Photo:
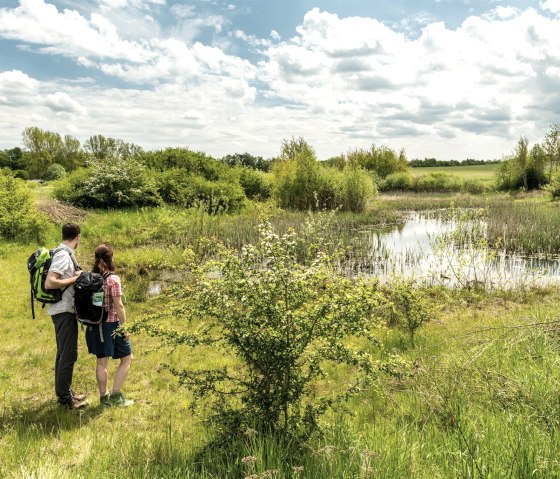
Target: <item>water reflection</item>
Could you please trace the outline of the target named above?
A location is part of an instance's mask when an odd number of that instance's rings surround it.
[[[458,222],[443,215],[426,215],[415,213],[410,215],[404,224],[386,231],[359,231],[340,269],[347,274],[359,274],[374,275],[384,279],[396,275],[412,278],[428,284],[444,284],[450,286],[466,286],[478,284],[490,289],[496,287],[512,287],[553,284],[560,282],[560,258],[540,258],[536,256],[511,255],[497,249],[484,248],[484,241],[474,242],[471,237],[485,230],[485,223],[480,221],[467,223],[462,222],[460,226],[469,230],[464,236],[452,234],[457,230]]]

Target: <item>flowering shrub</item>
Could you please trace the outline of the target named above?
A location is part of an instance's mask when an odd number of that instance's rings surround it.
[[[279,237],[267,223],[260,226],[261,238],[257,244],[246,246],[240,254],[221,247],[217,259],[202,266],[193,261],[190,265],[193,280],[170,292],[162,306],[166,311],[145,318],[135,325],[135,330],[143,330],[166,339],[175,347],[181,345],[194,349],[219,351],[221,357],[234,355],[234,365],[206,369],[169,367],[182,384],[192,391],[195,403],[203,401],[205,405],[212,405],[216,413],[213,419],[228,431],[242,431],[252,426],[267,432],[278,432],[305,437],[318,427],[318,418],[328,410],[339,405],[368,386],[381,370],[401,373],[403,364],[399,358],[386,354],[382,360],[375,355],[383,347],[375,333],[387,323],[376,314],[384,300],[375,283],[355,282],[336,273],[336,256],[327,255],[317,244],[312,245],[313,255],[304,265],[297,260],[298,237],[292,232]],[[163,328],[157,323],[162,320],[172,320],[174,324],[185,323],[196,333],[184,333]]]

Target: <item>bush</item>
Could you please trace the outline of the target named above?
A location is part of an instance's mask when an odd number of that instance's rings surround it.
[[[155,180],[145,167],[133,159],[117,158],[109,158],[97,161],[91,168],[77,170],[71,174],[56,187],[53,194],[58,199],[78,206],[87,207],[114,208],[146,206],[160,205],[162,201],[157,191]]]
[[[456,176],[440,172],[437,172],[426,175],[422,175],[414,179],[414,190],[418,192],[457,192],[461,190],[462,185],[461,178]]]
[[[383,191],[409,191],[413,189],[414,181],[413,177],[409,173],[405,172],[401,172],[399,173],[395,173],[388,175],[385,179],[380,181],[379,189]]]
[[[550,183],[544,187],[544,190],[548,192],[551,196],[553,200],[558,200],[560,197],[560,171],[555,173],[554,173],[551,178]]]
[[[298,237],[293,233],[277,236],[266,223],[261,228],[261,240],[255,245],[247,245],[240,254],[223,248],[218,259],[203,266],[194,258],[189,269],[193,276],[192,281],[170,292],[162,313],[137,322],[133,330],[145,330],[154,335],[166,339],[175,347],[183,345],[201,353],[208,347],[224,353],[224,362],[208,369],[193,368],[172,369],[181,383],[192,391],[195,402],[209,406],[215,413],[211,420],[227,434],[244,432],[250,427],[266,433],[280,433],[296,437],[306,437],[317,429],[320,416],[361,391],[377,376],[380,370],[402,373],[402,362],[390,355],[376,357],[375,352],[381,345],[375,334],[384,322],[376,313],[383,299],[375,284],[355,282],[336,273],[336,259],[323,251],[315,251],[313,259],[307,267],[297,261]],[[172,331],[158,324],[159,319],[170,320],[180,328],[182,322],[191,333]],[[344,374],[344,381],[334,381],[329,377],[334,370]],[[227,356],[236,356],[233,366]]]
[[[336,208],[337,181],[334,169],[322,166],[318,161],[314,151],[302,138],[298,140],[292,140],[283,144],[283,156],[273,164],[273,171],[275,179],[275,196],[281,208],[304,210],[331,209]]]
[[[209,181],[203,177],[191,174],[179,169],[174,169],[165,172],[160,175],[158,179],[158,191],[162,198],[167,203],[174,204],[188,208],[194,206],[203,205],[204,210],[210,213],[215,213],[221,211],[237,211],[243,207],[245,200],[245,195],[241,187],[237,182],[219,181]]]
[[[245,168],[241,170],[239,180],[241,186],[247,198],[251,199],[266,200],[272,195],[272,186],[271,182],[266,174],[256,170]]]
[[[33,202],[31,193],[29,189],[22,180],[14,178],[10,173],[0,170],[0,237],[8,240],[25,242],[32,241],[39,243],[43,242],[43,232],[48,226],[47,219],[35,209]]]
[[[480,181],[472,178],[468,178],[463,180],[462,191],[466,193],[473,194],[481,194],[487,191],[489,189]]]
[[[64,179],[66,176],[66,171],[62,165],[58,164],[54,163],[56,164],[53,164],[48,167],[44,176],[44,179],[48,181]]]
[[[336,201],[344,211],[360,212],[364,210],[368,199],[377,192],[376,187],[371,177],[367,172],[360,168],[347,165],[343,171],[342,176],[339,181]]]

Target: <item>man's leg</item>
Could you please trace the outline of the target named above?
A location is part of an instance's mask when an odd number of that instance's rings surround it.
[[[66,403],[70,402],[72,398],[71,385],[74,365],[77,359],[78,349],[78,328],[74,313],[61,313],[53,316],[52,317],[55,328],[57,348],[57,358],[55,364],[55,389],[57,397],[61,403]]]

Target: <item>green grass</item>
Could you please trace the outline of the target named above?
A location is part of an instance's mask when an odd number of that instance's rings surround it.
[[[428,167],[410,168],[411,175],[415,177],[432,173],[443,173],[455,175],[467,179],[474,179],[479,180],[486,184],[491,183],[494,179],[494,175],[499,167],[499,163],[492,164],[478,165],[446,167]]]
[[[399,331],[388,330],[380,336],[389,350],[401,353],[413,364],[411,375],[404,378],[381,377],[373,389],[364,391],[348,405],[349,414],[326,417],[323,422],[324,434],[313,439],[305,450],[296,450],[272,437],[250,436],[243,440],[232,440],[224,450],[204,448],[216,432],[205,421],[205,410],[189,411],[190,396],[161,365],[209,367],[232,360],[211,349],[198,357],[181,348],[172,351],[147,335],[132,336],[135,359],[124,392],[137,403],[130,409],[99,409],[95,376],[95,358],[87,354],[82,333],[74,376],[74,389],[88,393],[93,406],[82,413],[58,409],[53,396],[54,331],[51,320],[41,309],[35,322],[31,318],[26,258],[38,245],[17,245],[0,242],[0,315],[4,326],[0,348],[0,477],[9,479],[130,478],[242,478],[246,477],[325,478],[449,479],[560,478],[560,329],[558,321],[560,292],[554,289],[501,292],[430,290],[435,312],[431,323],[419,331],[414,348]],[[89,268],[93,249],[102,240],[115,244],[117,265],[125,266],[124,284],[132,293],[126,307],[130,322],[162,307],[157,300],[146,300],[145,290],[149,279],[157,279],[163,270],[181,267],[181,250],[204,232],[233,242],[254,238],[255,212],[216,218],[173,209],[150,209],[126,212],[92,212],[82,225],[83,240],[77,253],[80,262]],[[441,208],[453,203],[459,206],[484,206],[486,198],[467,195],[410,195],[391,195],[372,202],[366,215],[340,215],[339,232],[350,225],[381,224],[398,219],[400,210]],[[511,211],[508,223],[530,224],[534,216],[551,217],[554,204],[542,204],[541,198],[492,195],[490,204],[499,219]],[[296,226],[305,220],[305,214],[273,212],[280,227]],[[255,456],[254,464],[243,465],[242,457]],[[52,244],[57,242],[58,226],[50,234]]]

